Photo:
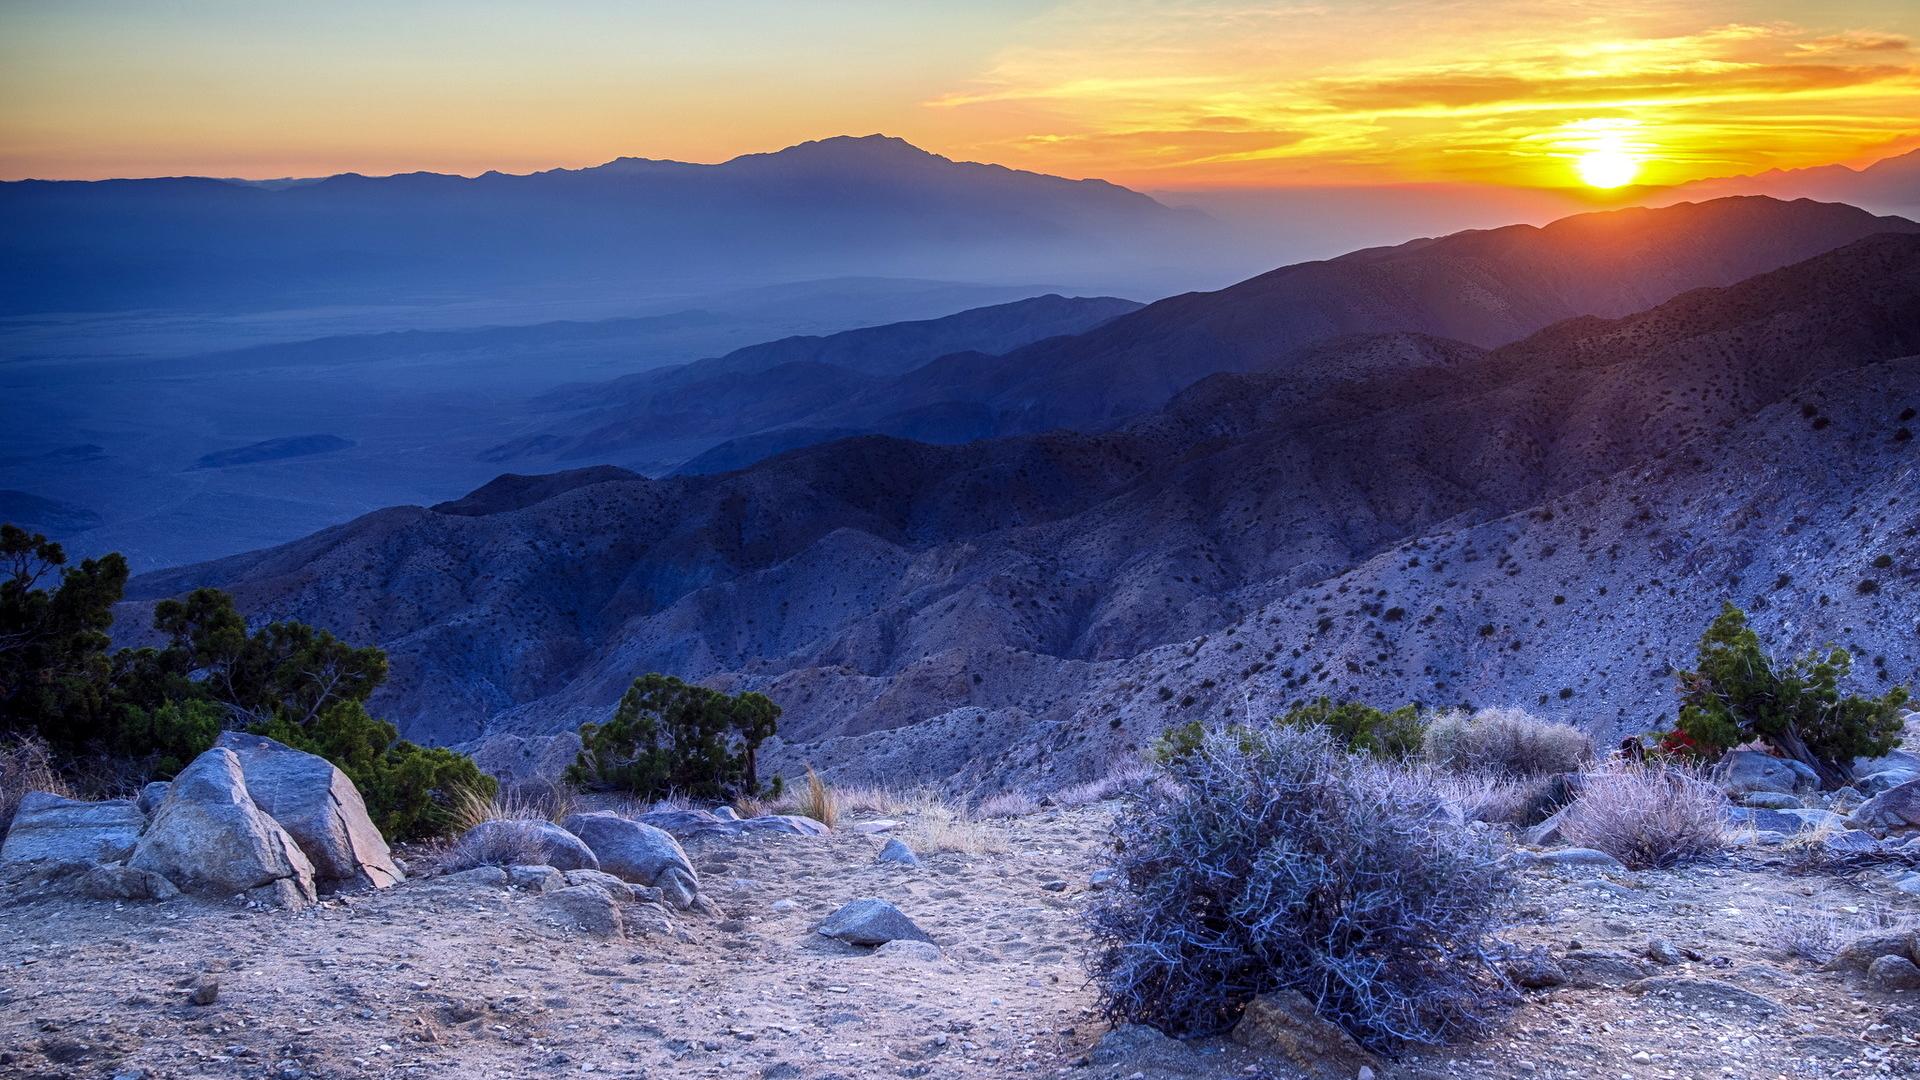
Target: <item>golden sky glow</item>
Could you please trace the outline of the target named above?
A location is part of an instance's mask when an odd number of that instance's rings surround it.
[[[1674,0],[1303,3],[996,0],[952,5],[832,0],[785,5],[758,1],[721,4],[114,4],[0,4],[0,176],[277,175],[426,168],[462,172],[591,164],[623,153],[710,161],[835,133],[888,132],[947,155],[1160,189],[1228,185],[1458,181],[1558,188],[1633,164],[1636,182],[1653,184],[1839,161],[1857,165],[1920,145],[1920,4],[1909,0],[1736,3]]]

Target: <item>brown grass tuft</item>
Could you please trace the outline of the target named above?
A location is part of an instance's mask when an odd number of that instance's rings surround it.
[[[1710,857],[1725,851],[1729,843],[1725,798],[1718,789],[1698,772],[1670,765],[1636,763],[1616,760],[1601,770],[1585,775],[1578,799],[1571,806],[1562,830],[1569,843],[1601,850],[1633,869],[1663,868]]]

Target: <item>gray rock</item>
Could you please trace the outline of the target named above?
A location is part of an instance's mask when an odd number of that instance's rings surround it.
[[[1868,854],[1879,850],[1881,844],[1872,834],[1862,830],[1848,829],[1843,831],[1826,834],[1819,838],[1819,842],[1826,851],[1833,854]]]
[[[909,940],[931,942],[931,938],[909,918],[892,904],[876,898],[865,898],[843,905],[816,928],[816,933],[860,946],[876,946],[897,940]]]
[[[515,888],[546,893],[566,887],[568,883],[560,870],[548,865],[518,865],[505,868],[509,884]]]
[[[1158,1077],[1196,1077],[1206,1074],[1208,1062],[1200,1053],[1188,1045],[1144,1024],[1125,1024],[1111,1030],[1098,1041],[1089,1054],[1090,1063],[1109,1071],[1100,1075],[1128,1076],[1136,1074]]]
[[[684,851],[670,834],[654,826],[620,817],[608,811],[569,815],[561,824],[562,828],[580,838],[594,853],[603,871],[625,880],[658,888],[667,902],[680,909],[694,907],[698,902],[698,878]]]
[[[1738,798],[1743,805],[1756,808],[1783,811],[1800,809],[1803,805],[1800,796],[1782,792],[1770,791],[1756,791],[1743,794]]]
[[[1567,819],[1570,807],[1563,807],[1544,820],[1522,831],[1522,841],[1529,846],[1540,847],[1560,843],[1565,839],[1562,830]]]
[[[1853,775],[1857,777],[1884,774],[1906,774],[1909,779],[1920,777],[1920,755],[1904,749],[1895,749],[1883,756],[1871,758],[1863,757],[1855,758],[1852,764]]]
[[[892,831],[904,826],[905,822],[900,819],[878,819],[857,823],[848,827],[851,832],[862,834],[879,834]]]
[[[562,875],[567,886],[590,886],[602,889],[618,902],[645,902],[662,903],[662,895],[659,889],[634,884],[598,870],[583,869],[567,871]]]
[[[712,813],[719,820],[724,822],[740,820],[740,816],[736,810],[732,807],[727,805],[723,805],[715,808]]]
[[[1920,778],[1904,782],[1879,793],[1857,808],[1848,820],[1855,827],[1866,829],[1877,834],[1898,833],[1920,829]]]
[[[1644,949],[1646,957],[1663,966],[1673,966],[1682,963],[1685,958],[1681,950],[1670,941],[1664,938],[1652,938]]]
[[[136,800],[138,807],[143,813],[151,814],[165,798],[170,785],[167,781],[155,781],[144,785]]]
[[[1629,993],[1656,996],[1683,1004],[1691,1011],[1719,1013],[1730,1017],[1745,1018],[1774,1015],[1782,1009],[1779,1004],[1764,996],[1719,980],[1678,976],[1664,976],[1644,979],[1630,984],[1625,988]]]
[[[1111,868],[1104,868],[1092,872],[1089,876],[1088,884],[1091,889],[1098,891],[1102,891],[1122,884],[1121,876],[1118,871]]]
[[[465,870],[441,875],[430,879],[430,884],[437,886],[502,888],[507,886],[511,880],[506,868],[492,865],[485,865]]]
[[[1611,949],[1576,949],[1567,951],[1561,962],[1571,985],[1579,988],[1618,987],[1646,978],[1650,970],[1641,959],[1623,951]]]
[[[1818,789],[1818,775],[1802,763],[1754,750],[1734,750],[1728,752],[1716,766],[1716,777],[1724,791],[1731,797],[1737,798],[1751,792],[1766,791],[1790,794]]]
[[[1249,1002],[1232,1031],[1233,1041],[1271,1058],[1282,1059],[1307,1080],[1351,1080],[1363,1070],[1377,1070],[1381,1062],[1360,1046],[1342,1027],[1318,1016],[1309,1000],[1296,991],[1289,990],[1260,995]]]
[[[1529,861],[1536,864],[1565,868],[1590,868],[1606,870],[1625,870],[1624,865],[1610,855],[1595,849],[1573,847],[1532,854]]]
[[[261,736],[229,731],[221,735],[215,745],[232,751],[239,761],[247,791],[255,805],[279,823],[294,839],[313,865],[316,883],[336,888],[385,888],[404,880],[381,833],[371,821],[360,793],[348,777],[328,760]]]
[[[1505,972],[1508,979],[1518,986],[1527,989],[1548,989],[1568,983],[1568,975],[1562,966],[1556,962],[1544,946],[1536,946],[1524,951],[1517,951],[1506,957]]]
[[[1920,990],[1920,967],[1906,956],[1886,955],[1874,959],[1867,969],[1867,979],[1870,986],[1883,992],[1894,992]]]
[[[1851,786],[1860,793],[1867,796],[1875,795],[1914,779],[1920,774],[1901,770],[1890,770],[1858,775]]]
[[[1796,818],[1802,823],[1801,832],[1821,830],[1845,830],[1847,826],[1847,817],[1822,809],[1803,808],[1780,811],[1790,817]]]
[[[814,837],[830,835],[833,829],[816,819],[800,815],[761,815],[732,822],[738,832],[761,832]]]
[[[921,867],[921,862],[908,845],[898,838],[890,838],[876,856],[876,863],[898,864],[909,867]]]
[[[907,939],[896,939],[882,944],[876,949],[874,955],[885,957],[897,957],[922,962],[938,961],[942,955],[939,947],[929,942]]]
[[[1920,896],[1920,873],[1904,874],[1896,878],[1890,883],[1895,890],[1909,895]]]
[[[549,920],[598,937],[623,937],[625,932],[624,922],[618,906],[605,890],[593,885],[583,884],[563,888],[540,896],[536,901],[539,909]]]
[[[1822,970],[1864,975],[1873,961],[1883,956],[1893,955],[1913,958],[1920,946],[1914,934],[1907,932],[1879,931],[1856,937],[1838,950],[1832,959],[1822,966]]]
[[[125,860],[131,854],[147,819],[133,800],[83,801],[35,791],[23,796],[0,850],[0,867],[33,864],[77,869]]]
[[[1773,832],[1791,836],[1816,827],[1811,821],[1799,815],[1810,811],[1793,812],[1738,806],[1732,806],[1726,810],[1728,823],[1734,828],[1749,827],[1758,832]],[[1814,813],[1827,813],[1824,811],[1814,811]]]
[[[143,900],[163,901],[180,896],[180,890],[164,876],[149,870],[136,869],[120,863],[92,867],[74,881],[74,888],[80,895],[99,900]]]
[[[494,861],[488,855],[507,852],[517,853],[519,857],[528,857],[561,871],[600,868],[599,860],[588,846],[578,837],[551,822],[535,820],[501,819],[481,822],[464,833],[456,850],[470,853],[470,861]]]
[[[216,747],[201,755],[176,777],[127,862],[128,867],[156,872],[185,892],[219,897],[265,889],[261,901],[294,906],[315,900],[312,864],[287,831],[255,805],[249,794],[238,758],[227,748]]]

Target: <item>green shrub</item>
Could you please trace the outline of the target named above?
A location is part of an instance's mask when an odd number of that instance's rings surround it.
[[[646,799],[674,794],[716,799],[758,794],[757,748],[776,731],[780,708],[758,692],[729,695],[657,673],[637,678],[623,695],[609,723],[581,725],[582,750],[567,774],[568,781],[584,786],[621,789]]]
[[[1354,700],[1337,704],[1324,697],[1293,709],[1279,721],[1284,725],[1301,728],[1319,727],[1327,730],[1339,744],[1350,750],[1388,759],[1402,759],[1418,753],[1423,745],[1425,729],[1416,706],[1410,704],[1387,712]]]
[[[1908,690],[1897,685],[1879,698],[1843,695],[1838,686],[1850,673],[1853,659],[1847,650],[1836,647],[1778,663],[1766,651],[1741,610],[1727,603],[1700,640],[1696,670],[1677,673],[1677,686],[1681,704],[1675,738],[1667,739],[1669,745],[1690,747],[1703,755],[1716,756],[1747,741],[1759,740],[1814,769],[1825,787],[1838,788],[1851,778],[1851,759],[1884,755],[1899,743],[1902,707],[1909,699]]]
[[[357,700],[335,704],[304,726],[282,717],[256,727],[255,731],[295,748],[324,757],[341,769],[358,789],[374,823],[390,840],[418,839],[447,833],[455,825],[457,809],[464,798],[491,799],[498,791],[497,781],[479,770],[470,757],[445,748],[421,746],[399,738],[395,726],[369,715]]]
[[[115,739],[120,751],[130,758],[143,760],[148,774],[153,778],[169,779],[200,754],[211,748],[223,727],[224,711],[214,703],[201,699],[168,700],[150,709],[128,704],[120,710]]]

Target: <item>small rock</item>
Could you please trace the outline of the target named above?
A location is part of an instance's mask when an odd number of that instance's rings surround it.
[[[1748,793],[1740,797],[1741,804],[1749,807],[1781,811],[1802,808],[1802,803],[1799,797],[1785,792],[1767,791],[1757,791]]]
[[[897,940],[912,940],[930,942],[931,938],[909,918],[888,902],[875,898],[865,898],[848,903],[836,911],[816,928],[816,933],[856,945],[876,946]]]
[[[896,864],[909,867],[920,867],[921,863],[917,856],[905,842],[898,838],[890,838],[876,856],[876,863]]]
[[[1280,991],[1259,996],[1249,1003],[1232,1032],[1233,1041],[1261,1053],[1284,1060],[1310,1080],[1348,1080],[1362,1069],[1372,1069],[1378,1062],[1342,1028],[1318,1016],[1307,998],[1295,991]]]
[[[896,957],[925,962],[935,961],[941,958],[940,948],[930,942],[907,939],[895,939],[880,945],[875,951],[875,956]]]
[[[1046,891],[1053,892],[1063,892],[1068,888],[1068,883],[1063,880],[1052,880],[1042,884],[1041,888]]]
[[[605,890],[592,885],[576,885],[540,895],[536,903],[552,921],[578,929],[593,936],[611,938],[624,936],[624,922],[618,907]]]
[[[1109,868],[1104,868],[1096,871],[1089,875],[1088,883],[1089,887],[1095,890],[1104,890],[1120,884],[1120,876],[1117,870]]]
[[[1883,992],[1894,992],[1920,989],[1920,967],[1905,956],[1884,955],[1872,961],[1867,970],[1868,985]]]
[[[1671,966],[1681,964],[1685,958],[1681,951],[1669,940],[1662,938],[1653,938],[1646,947],[1645,952],[1647,957],[1662,965]]]
[[[1839,949],[1832,959],[1822,966],[1822,970],[1860,975],[1866,974],[1875,960],[1885,956],[1913,957],[1920,943],[1914,934],[1903,932],[1876,932],[1857,937]]]
[[[1557,867],[1587,867],[1612,870],[1624,870],[1625,866],[1612,856],[1595,849],[1570,847],[1532,855],[1533,863]]]
[[[190,1003],[197,1006],[210,1006],[218,1000],[219,988],[218,980],[210,975],[202,975],[194,982],[188,997]]]
[[[1511,955],[1507,958],[1505,968],[1507,976],[1514,984],[1527,989],[1545,989],[1564,985],[1569,980],[1566,972],[1551,956],[1544,946],[1537,946],[1529,950]]]
[[[569,884],[561,871],[549,865],[517,865],[506,868],[509,884],[515,888],[546,893],[565,887]]]
[[[730,805],[723,805],[713,809],[713,814],[718,820],[731,822],[740,820],[740,816],[736,810]]]

